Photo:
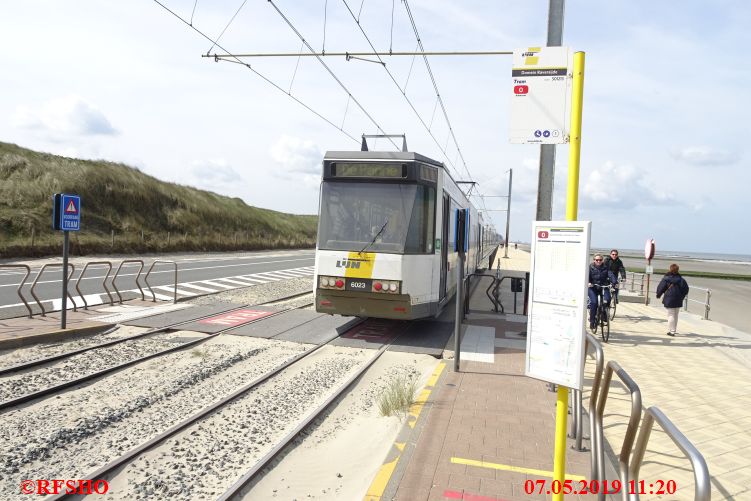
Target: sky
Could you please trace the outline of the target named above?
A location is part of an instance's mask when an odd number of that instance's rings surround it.
[[[504,234],[506,198],[509,169],[513,169],[510,240],[529,242],[536,204],[540,146],[509,143],[509,112],[512,95],[511,56],[428,56],[429,73],[422,57],[401,56],[383,57],[384,63],[334,57],[308,57],[244,58],[237,62],[216,61],[202,54],[308,52],[300,37],[315,51],[341,52],[371,51],[368,39],[378,51],[416,51],[417,39],[406,10],[410,11],[425,51],[505,51],[546,44],[548,1],[464,0],[231,0],[134,0],[127,2],[31,0],[3,3],[0,27],[0,141],[65,156],[123,162],[157,178],[243,199],[249,205],[300,214],[317,214],[322,158],[326,150],[358,150],[361,134],[406,134],[409,150],[445,162],[456,179],[476,181],[489,217]],[[746,0],[624,1],[568,0],[565,13],[562,45],[586,52],[578,220],[592,220],[592,246],[641,249],[646,239],[655,238],[657,250],[751,254],[749,228],[751,173],[748,147],[751,67],[748,56],[751,5]],[[564,219],[569,145],[557,145],[552,219]],[[395,149],[382,139],[370,149]],[[434,79],[446,113],[437,102]]]

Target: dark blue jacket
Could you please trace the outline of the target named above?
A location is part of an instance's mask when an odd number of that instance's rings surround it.
[[[672,274],[668,273],[663,277],[656,290],[656,297],[659,298],[664,295],[662,300],[663,304],[666,308],[677,308],[682,306],[684,299],[689,293],[689,287],[686,281],[682,278],[680,274]]]
[[[594,264],[590,264],[589,271],[589,277],[588,282],[592,284],[604,285],[611,284],[615,285],[617,281],[615,276],[609,268],[603,263],[599,267]]]
[[[622,261],[619,256],[613,260],[611,256],[604,257],[604,263],[613,273],[617,277],[619,273],[624,281],[626,277],[626,272],[625,267]]]

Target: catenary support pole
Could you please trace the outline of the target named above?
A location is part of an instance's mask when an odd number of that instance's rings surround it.
[[[575,52],[574,59],[571,111],[570,139],[566,207],[566,221],[577,221],[578,204],[579,170],[581,143],[581,129],[585,52]],[[553,481],[557,480],[563,485],[565,478],[566,437],[567,419],[567,406],[569,389],[559,385],[557,397],[554,466],[554,472]],[[553,494],[553,501],[563,501],[564,497],[562,490],[557,494]],[[586,336],[583,329],[582,336]]]
[[[512,181],[512,177],[513,169],[509,169],[509,184],[507,200],[507,210],[506,233],[505,237],[506,239],[506,243],[504,251],[504,258],[508,258],[508,248],[510,244],[509,230],[510,226],[510,213],[511,197]]]
[[[536,218],[537,221],[548,221],[552,219],[552,204],[554,180],[554,175],[556,148],[555,145],[541,145],[538,181],[538,188]],[[564,10],[565,0],[549,0],[549,7],[547,37],[547,47],[558,47],[562,45],[562,41]]]

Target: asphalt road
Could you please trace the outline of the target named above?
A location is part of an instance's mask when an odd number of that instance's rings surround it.
[[[155,259],[176,262],[178,271],[177,278],[178,298],[220,291],[299,276],[311,275],[314,263],[314,249],[195,255],[134,256],[111,258],[104,257],[78,258],[71,260],[75,267],[68,290],[78,306],[83,306],[82,294],[89,305],[110,302],[103,285],[109,266],[90,264],[79,283],[80,275],[87,262],[110,260],[113,267],[105,283],[117,303],[118,297],[112,284],[112,278],[124,259],[142,260],[144,265],[139,274],[141,263],[123,263],[117,277],[115,285],[124,300],[139,298],[141,294],[136,284],[136,277],[147,299],[152,299],[144,277]],[[41,311],[31,293],[31,284],[36,280],[34,292],[47,311],[61,309],[62,281],[61,258],[6,262],[0,263],[0,319],[26,315],[28,312],[16,292],[25,274],[23,270],[2,268],[4,264],[26,264],[31,268],[31,272],[20,292],[36,314]],[[160,300],[170,300],[174,295],[175,273],[173,263],[156,263],[148,278],[148,284]],[[40,271],[46,263],[58,263],[57,267],[49,267],[39,276]],[[81,294],[75,289],[77,283]]]

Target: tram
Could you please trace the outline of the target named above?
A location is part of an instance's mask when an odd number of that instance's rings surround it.
[[[413,319],[437,316],[456,291],[456,275],[452,272],[459,263],[459,254],[454,250],[456,210],[462,208],[470,209],[469,249],[466,255],[466,273],[481,267],[498,243],[498,236],[464,194],[442,163],[413,152],[355,151],[329,151],[324,156],[319,211],[319,221],[315,262],[315,303],[317,312],[354,316],[401,319]]]

